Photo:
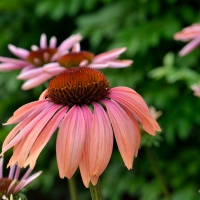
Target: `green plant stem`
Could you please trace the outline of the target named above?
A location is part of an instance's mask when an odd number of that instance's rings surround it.
[[[171,200],[170,194],[167,187],[165,182],[164,179],[164,178],[157,164],[156,160],[152,151],[151,148],[147,147],[145,147],[145,150],[149,160],[154,170],[156,176],[160,183],[164,194],[166,199],[169,200]]]
[[[73,177],[70,179],[68,179],[69,188],[70,192],[71,200],[78,200],[77,195],[76,187],[74,178]]]
[[[96,186],[92,185],[91,181],[89,186],[92,199],[93,200],[103,200],[103,199],[100,186],[99,181],[97,181],[99,182],[95,185]]]

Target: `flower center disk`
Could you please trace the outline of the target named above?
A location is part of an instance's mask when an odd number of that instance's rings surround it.
[[[57,51],[57,49],[53,48],[47,48],[43,49],[39,49],[35,51],[30,51],[29,56],[28,54],[27,61],[28,61],[35,65],[37,67],[41,66],[49,62],[50,62],[50,61],[52,57]]]
[[[86,51],[82,51],[80,52],[74,52],[68,53],[64,55],[58,59],[59,64],[63,67],[68,68],[74,67],[78,67],[81,62],[84,61],[88,61],[86,62],[91,63],[94,56],[95,55],[91,53]]]
[[[8,178],[1,178],[0,181],[0,197],[2,198],[3,195],[6,194],[9,187],[13,180]]]
[[[47,92],[47,96],[50,101],[55,103],[56,104],[61,104],[69,106],[77,105],[81,105],[80,106],[84,104],[88,105],[92,103],[93,102],[97,102],[108,94],[109,90],[109,82],[108,82],[106,77],[99,71],[86,67],[73,67],[75,68],[70,68],[65,71],[54,78],[50,83]]]

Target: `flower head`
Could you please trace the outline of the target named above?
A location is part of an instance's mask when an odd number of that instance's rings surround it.
[[[71,48],[83,38],[80,34],[73,35],[68,38],[61,43],[58,47],[56,45],[57,41],[56,37],[51,37],[49,44],[48,46],[47,41],[46,34],[42,34],[40,40],[40,46],[32,45],[31,50],[29,51],[25,49],[20,48],[10,44],[8,46],[9,50],[16,56],[21,59],[16,59],[4,57],[0,57],[0,71],[7,71],[19,69],[23,69],[17,79],[28,80],[23,84],[22,89],[31,89],[27,86],[32,85],[32,87],[30,88],[37,86],[53,77],[52,76],[52,75],[48,73],[44,72],[42,66],[48,63],[51,63],[55,61],[60,57],[65,54],[68,53]],[[24,73],[28,73],[29,77],[22,78]],[[32,72],[31,75],[27,72]]]
[[[19,179],[20,171],[20,167],[16,166],[15,165],[11,166],[10,171],[8,177],[3,177],[3,159],[1,156],[0,161],[0,199],[8,199],[11,195],[15,197],[19,192],[33,181],[42,173],[41,171],[33,175],[29,176],[31,174],[32,170],[30,167],[21,179]]]
[[[13,147],[15,149],[9,163],[10,166],[16,163],[21,167],[29,166],[33,168],[40,153],[56,130],[59,129],[56,144],[56,151],[59,173],[61,178],[71,178],[79,166],[81,174],[85,186],[88,187],[90,180],[94,185],[98,182],[98,177],[103,173],[111,157],[113,147],[114,135],[116,140],[119,150],[126,167],[131,170],[134,158],[137,155],[140,143],[140,132],[139,123],[141,123],[145,131],[155,136],[155,130],[160,131],[160,127],[150,113],[148,108],[142,97],[132,89],[125,87],[120,87],[110,88],[109,83],[104,75],[97,70],[86,67],[77,67],[68,69],[54,78],[50,83],[48,88],[41,95],[39,100],[25,105],[18,109],[6,124],[17,124],[13,130],[8,135],[3,144],[2,153]]]
[[[192,25],[187,27],[183,29],[179,32],[173,35],[175,40],[180,40],[185,42],[190,41],[179,53],[180,56],[183,56],[189,53],[199,45],[200,45],[200,24],[194,24]]]

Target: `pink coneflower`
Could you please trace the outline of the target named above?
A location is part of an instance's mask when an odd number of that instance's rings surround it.
[[[76,67],[68,69],[54,78],[50,83],[48,88],[42,94],[39,100],[25,105],[18,109],[6,124],[18,124],[8,135],[3,144],[2,153],[13,147],[14,151],[8,165],[13,165],[17,163],[20,167],[24,167],[28,165],[33,168],[40,153],[56,130],[59,127],[56,145],[57,160],[60,177],[64,177],[71,178],[79,166],[84,185],[88,187],[90,180],[94,186],[105,169],[111,157],[113,147],[114,135],[120,152],[125,165],[128,169],[132,168],[134,158],[137,154],[140,143],[140,133],[139,122],[141,123],[145,131],[155,136],[155,130],[160,131],[160,127],[151,115],[145,102],[141,96],[132,89],[125,87],[120,87],[110,88],[109,83],[104,75],[97,70],[86,67]]]
[[[75,67],[82,67],[86,66],[92,68],[99,69],[108,68],[123,68],[131,65],[134,62],[131,60],[120,60],[116,59],[127,49],[125,47],[112,50],[95,56],[95,55],[89,52],[85,51],[81,51],[79,43],[76,43],[73,48],[72,52],[69,52],[62,56],[58,58],[56,62],[45,64],[41,69],[43,74],[48,74],[48,77],[53,77],[64,71],[68,68]],[[36,69],[30,69],[32,70],[22,72],[18,77],[18,79],[25,80],[29,80],[23,85],[23,89],[30,89],[34,87],[39,84],[37,83],[33,77],[37,77],[41,72]],[[44,80],[42,80],[38,82],[40,83]]]
[[[191,87],[191,88],[194,92],[194,95],[200,97],[200,83],[196,83],[198,84],[193,84]]]
[[[3,177],[3,159],[1,156],[0,161],[0,199],[6,199],[10,197],[10,195],[13,195],[14,197],[24,188],[36,179],[42,172],[42,171],[36,173],[30,176],[29,177],[30,173],[31,175],[32,169],[29,168],[26,173],[25,173],[21,179],[19,179],[20,171],[20,167],[16,166],[15,165],[11,166],[10,171],[8,177]]]
[[[18,77],[18,79],[28,80],[22,85],[22,89],[26,90],[37,86],[53,77],[52,76],[52,75],[44,72],[42,66],[48,63],[51,63],[55,61],[60,57],[65,54],[68,53],[71,48],[83,38],[80,34],[73,35],[68,38],[61,43],[57,48],[56,45],[57,41],[56,37],[51,37],[49,44],[48,46],[47,41],[46,34],[42,34],[40,40],[40,46],[32,45],[31,50],[29,51],[25,49],[20,48],[10,44],[8,46],[9,50],[16,56],[20,58],[21,59],[16,59],[4,57],[0,57],[0,67],[0,71],[10,71],[12,70],[23,69]],[[35,72],[28,78],[21,78],[21,74],[27,73],[32,70]],[[29,86],[31,85],[32,87]]]
[[[183,56],[189,53],[194,49],[200,44],[200,24],[194,24],[192,25],[187,27],[183,29],[179,32],[173,35],[175,40],[180,40],[185,42],[190,41],[179,53],[180,56]]]

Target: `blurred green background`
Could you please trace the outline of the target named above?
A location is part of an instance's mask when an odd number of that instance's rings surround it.
[[[200,141],[200,98],[194,97],[190,85],[200,80],[199,74],[200,70],[199,63],[200,47],[185,57],[178,57],[178,53],[185,44],[173,40],[173,34],[179,31],[184,27],[200,21],[200,1],[192,0],[162,0],[81,0],[0,0],[0,56],[14,57],[6,47],[10,43],[29,50],[32,44],[39,45],[40,35],[46,32],[48,39],[55,34],[59,44],[73,33],[81,33],[84,37],[80,47],[96,54],[115,48],[126,46],[127,50],[120,58],[134,60],[134,64],[130,67],[123,69],[106,69],[102,70],[106,75],[112,86],[121,85],[131,87],[143,96],[148,105],[152,105],[163,113],[158,121],[163,131],[155,137],[142,133],[143,138],[138,157],[134,161],[133,169],[129,171],[124,166],[116,145],[114,145],[113,155],[107,168],[100,178],[105,200],[195,200],[200,199]],[[59,200],[70,199],[67,179],[60,179],[58,172],[55,155],[56,133],[40,155],[34,171],[43,170],[43,174],[27,189],[28,200]],[[15,80],[20,71],[0,72],[0,123],[6,122],[15,110],[24,104],[37,99],[42,91],[46,88],[47,83],[27,92],[21,90],[22,81]],[[90,191],[83,186],[79,171],[77,171],[75,177],[79,200],[90,200]],[[0,126],[0,144],[12,128],[11,126]],[[8,160],[12,151],[5,154],[5,159]]]

